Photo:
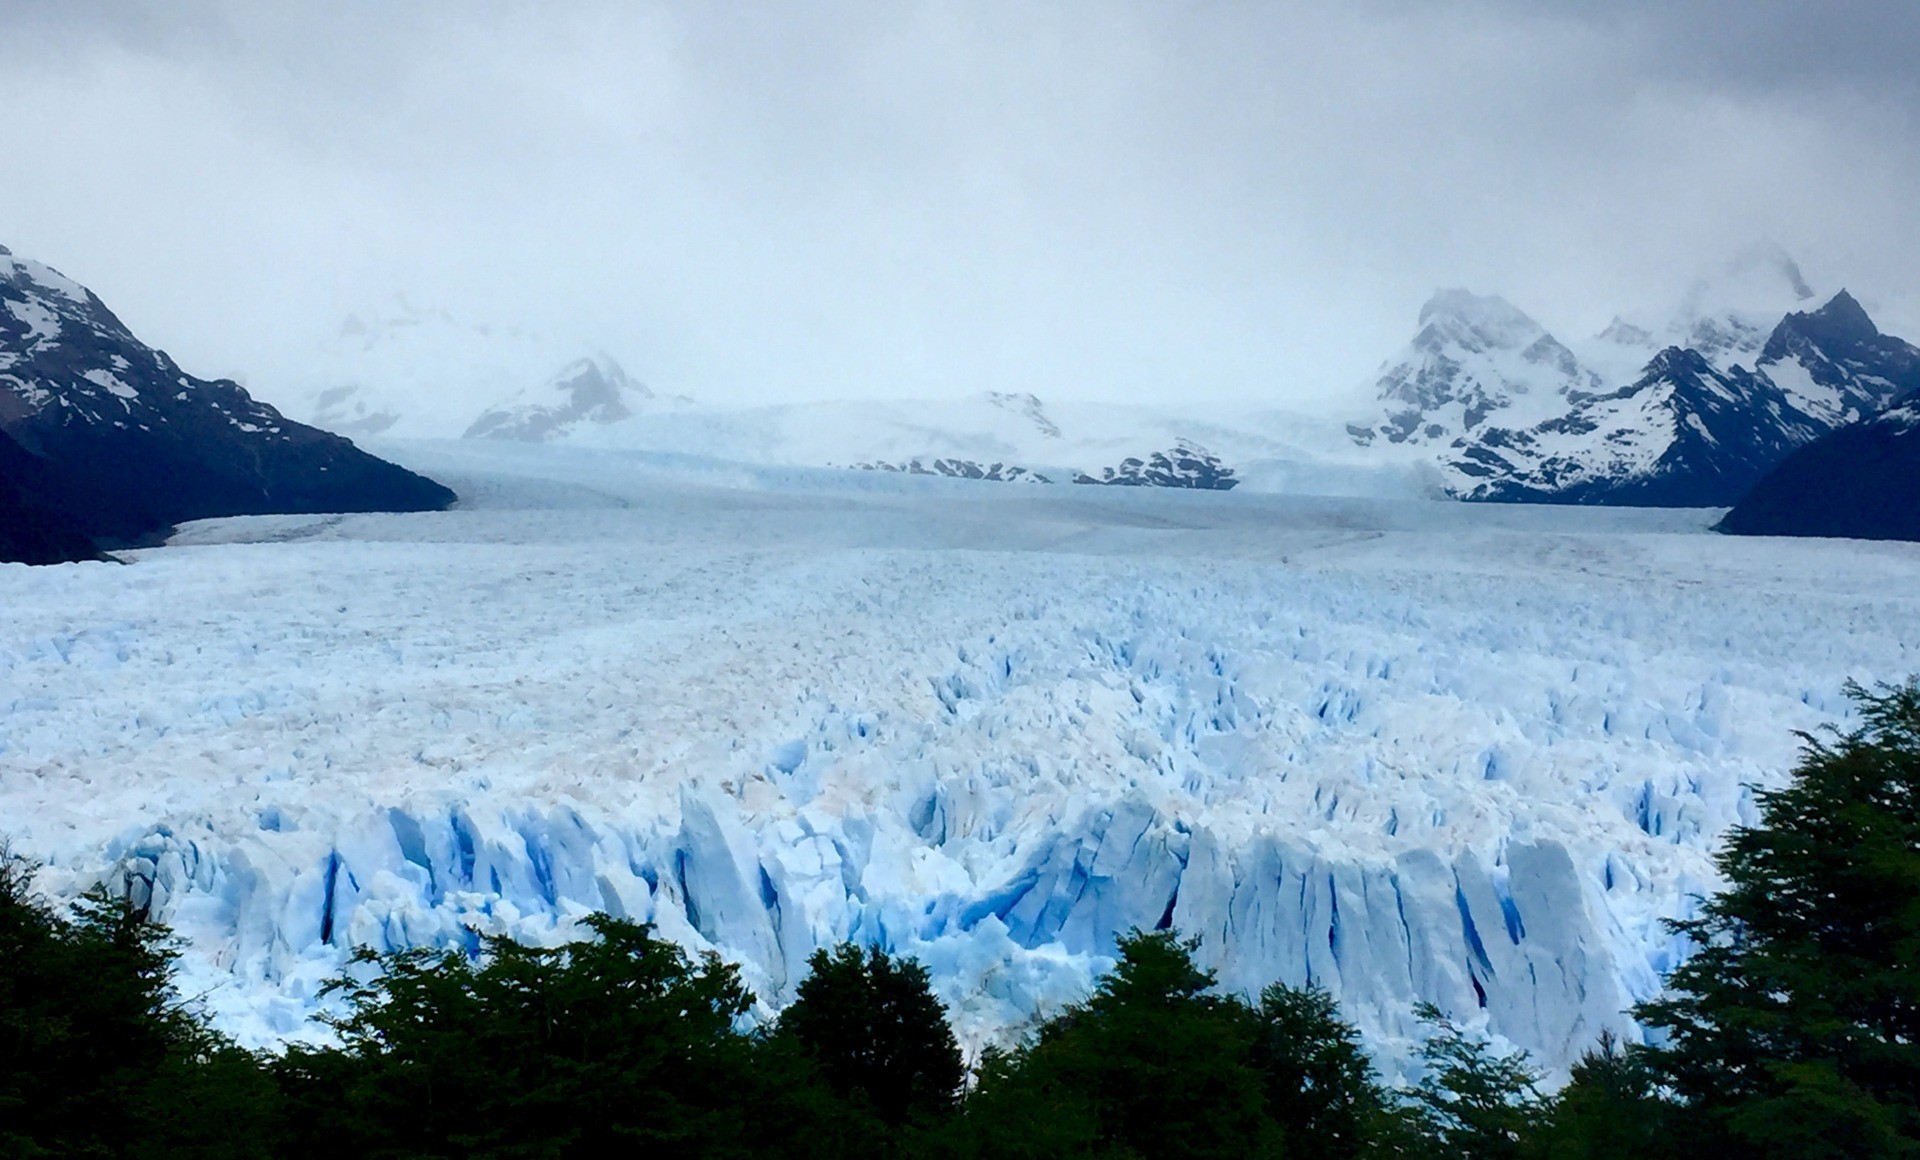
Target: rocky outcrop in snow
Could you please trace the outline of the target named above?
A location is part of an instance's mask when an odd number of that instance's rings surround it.
[[[1016,482],[1051,483],[1049,477],[1022,466],[995,462],[984,464],[970,460],[954,458],[937,458],[926,460],[916,458],[902,463],[892,463],[881,461],[856,463],[853,467],[863,470],[874,470],[921,475],[934,475],[997,482]]]
[[[1224,464],[1218,456],[1191,441],[1181,440],[1171,449],[1154,452],[1144,458],[1128,457],[1117,466],[1101,468],[1097,473],[1077,473],[1072,480],[1077,484],[1164,487],[1211,490],[1229,490],[1237,485],[1234,469]]]
[[[614,423],[627,418],[655,400],[654,393],[643,384],[631,379],[616,361],[605,355],[574,360],[538,387],[525,390],[482,413],[464,433],[464,437],[544,441],[561,437],[582,425]]]

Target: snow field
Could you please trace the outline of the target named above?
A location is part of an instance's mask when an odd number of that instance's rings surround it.
[[[653,920],[679,942],[738,960],[770,1010],[786,999],[812,948],[844,937],[876,941],[926,961],[966,1040],[976,1044],[1080,996],[1127,927],[1178,926],[1232,988],[1319,981],[1391,1051],[1423,998],[1562,1065],[1653,989],[1678,950],[1659,924],[1713,885],[1712,842],[1752,810],[1745,783],[1779,781],[1806,730],[1844,714],[1843,679],[1896,679],[1920,668],[1920,550],[1911,545],[1729,539],[1700,533],[1701,513],[1604,512],[995,484],[760,469],[554,448],[416,444],[384,449],[456,486],[465,510],[433,515],[263,518],[198,524],[128,566],[0,567],[0,826],[61,894],[106,878],[149,898],[185,939],[184,986],[249,1043],[308,1033],[317,990],[355,946],[472,945],[476,930],[553,941],[593,909]]]

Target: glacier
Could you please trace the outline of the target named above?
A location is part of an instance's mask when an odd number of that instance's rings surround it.
[[[1129,488],[1017,488],[966,480],[774,467],[571,446],[393,441],[377,451],[455,486],[463,503],[444,513],[240,518],[185,525],[167,546],[126,553],[130,566],[0,567],[0,829],[61,897],[104,881],[147,905],[182,938],[181,985],[227,1030],[255,1045],[322,1033],[309,1019],[353,947],[469,946],[491,932],[551,944],[596,910],[652,921],[679,943],[738,961],[768,1014],[789,998],[813,948],[844,938],[875,942],[926,962],[965,1042],[979,1046],[1081,997],[1126,928],[1177,927],[1231,989],[1318,982],[1387,1054],[1417,1033],[1412,1007],[1425,999],[1560,1068],[1606,1030],[1637,1035],[1624,1007],[1651,994],[1683,949],[1662,926],[1718,884],[1710,854],[1727,827],[1753,817],[1751,787],[1783,780],[1805,730],[1846,717],[1843,681],[1897,679],[1920,667],[1920,544],[1719,538],[1712,511],[1559,508]]]

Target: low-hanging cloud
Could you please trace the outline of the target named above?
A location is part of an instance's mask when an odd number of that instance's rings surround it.
[[[724,401],[995,390],[1168,402],[1199,395],[1308,406],[1356,383],[1404,337],[1424,293],[1442,283],[1499,291],[1569,335],[1599,327],[1618,309],[1660,310],[1699,272],[1762,237],[1785,244],[1823,290],[1847,283],[1894,326],[1920,318],[1914,54],[1920,11],[1901,3],[1381,0],[1339,5],[906,2],[770,5],[436,3],[293,6],[193,0],[177,5],[29,2],[0,8],[0,240],[90,282],[134,325],[195,369],[271,383],[319,331],[397,291],[474,317],[529,325],[609,348],[657,387]]]

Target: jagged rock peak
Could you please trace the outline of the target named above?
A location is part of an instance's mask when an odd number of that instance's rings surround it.
[[[1842,289],[1822,307],[1815,311],[1791,316],[1817,322],[1822,334],[1850,341],[1868,341],[1879,336],[1881,332],[1862,306],[1847,290]]]
[[[533,391],[524,391],[485,412],[465,431],[465,437],[542,441],[560,436],[581,423],[606,425],[632,416],[634,406],[655,398],[651,389],[631,379],[617,362],[604,354],[574,359]]]
[[[1669,346],[1659,351],[1647,365],[1641,377],[1642,382],[1665,377],[1684,376],[1694,376],[1716,373],[1715,367],[1698,351],[1687,347]]]

